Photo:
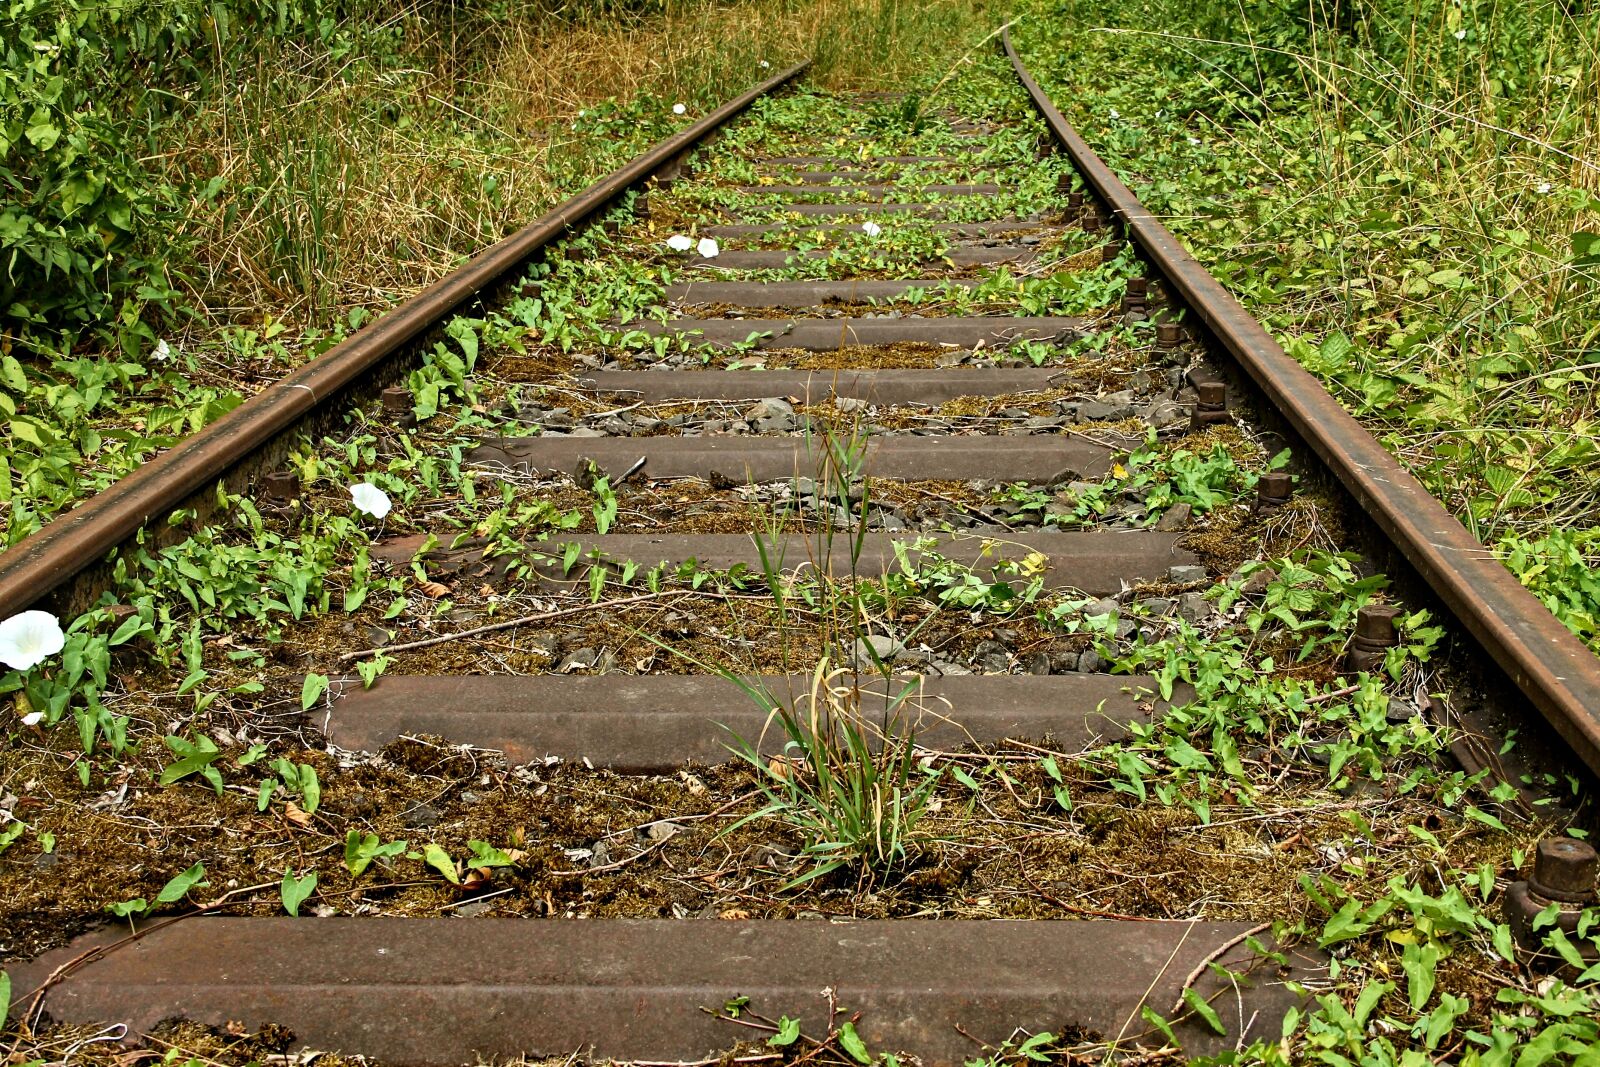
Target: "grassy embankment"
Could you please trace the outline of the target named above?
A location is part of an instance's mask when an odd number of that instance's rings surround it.
[[[907,72],[950,61],[986,16],[965,0],[913,5],[892,0],[546,2],[338,6],[313,0],[287,5],[149,0],[115,10],[87,6],[59,24],[56,4],[27,0],[0,30],[8,76],[0,87],[0,354],[0,519],[7,545],[231,407],[347,332],[640,151],[786,64],[813,55],[821,84],[892,85]]]
[[[1600,585],[1591,574],[1600,541],[1600,450],[1596,446],[1597,269],[1600,265],[1600,87],[1592,76],[1600,46],[1600,16],[1583,6],[1365,2],[1331,8],[1258,5],[1197,7],[1157,0],[1128,4],[1071,0],[1037,5],[1018,33],[1024,50],[1085,136],[1248,307],[1573,629],[1593,644],[1600,640]]]

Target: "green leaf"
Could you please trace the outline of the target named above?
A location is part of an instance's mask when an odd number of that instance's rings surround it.
[[[1410,944],[1405,946],[1402,957],[1402,967],[1407,977],[1409,1002],[1413,1011],[1420,1012],[1430,999],[1436,982],[1436,969],[1439,958],[1439,948],[1431,942],[1421,944]]]
[[[169,735],[164,738],[164,743],[179,759],[164,769],[157,782],[164,786],[170,785],[190,775],[208,770],[221,754],[214,742],[204,735],[198,735],[192,743],[180,737]]]
[[[1141,1017],[1151,1026],[1160,1032],[1166,1039],[1169,1044],[1175,1047],[1181,1047],[1179,1042],[1169,1022],[1147,1004],[1141,1007]]]
[[[405,840],[394,841],[383,845],[378,835],[351,829],[347,834],[345,845],[345,863],[353,879],[360,877],[374,860],[396,856],[404,852],[408,844]]]
[[[187,870],[169,880],[159,893],[151,906],[153,908],[166,903],[174,903],[183,899],[195,887],[204,885],[205,868],[203,863],[198,862]]]
[[[291,868],[286,868],[280,890],[281,900],[286,911],[290,916],[298,917],[301,904],[313,893],[317,885],[318,879],[316,871],[312,870],[300,878],[295,878]]]
[[[1183,990],[1183,1001],[1219,1035],[1226,1035],[1226,1030],[1218,1014],[1205,999],[1196,992],[1192,985]]]
[[[435,843],[430,843],[424,846],[422,858],[425,863],[437,871],[453,884],[461,884],[455,863],[445,849]]]
[[[309,710],[322,696],[327,689],[329,680],[327,676],[314,673],[308,673],[304,680],[301,697],[302,711]]]
[[[143,914],[149,910],[150,904],[143,897],[107,905],[107,910],[119,918],[126,918],[132,915]]]
[[[768,1039],[767,1044],[772,1047],[785,1047],[792,1044],[800,1037],[801,1021],[784,1015],[780,1018],[778,1031]]]
[[[0,970],[0,1031],[3,1029],[8,1018],[11,995],[11,981],[7,972]]]
[[[852,1023],[848,1021],[841,1025],[837,1033],[838,1040],[841,1047],[850,1057],[865,1067],[870,1067],[873,1059],[863,1039],[859,1036]]]
[[[469,840],[468,845],[473,854],[468,861],[468,865],[475,868],[488,867],[509,867],[514,865],[514,861],[507,853],[480,840]]]

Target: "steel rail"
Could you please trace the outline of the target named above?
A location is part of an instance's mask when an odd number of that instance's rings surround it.
[[[530,224],[473,256],[465,265],[405,301],[371,325],[269,386],[212,424],[191,435],[0,555],[0,619],[17,613],[58,590],[152,520],[171,511],[227,473],[257,449],[339,395],[341,390],[433,329],[560,236],[604,208],[615,197],[648,178],[748,108],[756,99],[792,81],[810,66],[809,59],[771,77],[624,165]]]
[[[1111,208],[1152,263],[1291,425],[1471,634],[1593,772],[1600,773],[1600,660],[1497,560],[1443,505],[1328,393],[1188,251],[1091,149],[1028,72],[1007,32],[1001,36],[1005,52],[1040,114],[1088,183]]]

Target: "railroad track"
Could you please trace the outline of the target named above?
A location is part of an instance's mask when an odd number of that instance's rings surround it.
[[[193,638],[189,670],[205,665],[241,699],[219,740],[232,762],[214,825],[252,855],[271,850],[326,916],[291,918],[238,877],[204,911],[241,913],[94,931],[9,970],[30,1023],[286,1027],[305,1046],[409,1064],[587,1051],[597,1058],[686,1062],[744,1040],[743,1062],[895,1051],[942,1064],[1008,1049],[1044,1030],[1065,1046],[1224,1048],[1278,1037],[1282,1017],[1323,974],[1324,960],[1257,899],[1219,900],[1220,887],[1315,831],[1290,810],[1188,889],[1157,868],[1201,841],[1158,815],[1135,762],[1107,765],[1106,746],[1156,737],[1193,763],[1159,804],[1204,826],[1241,796],[1202,784],[1244,760],[1286,788],[1356,796],[1452,703],[1418,696],[1487,686],[1521,694],[1595,769],[1600,672],[1590,657],[1194,263],[1067,126],[1011,53],[1020,84],[993,66],[958,83],[954,105],[794,92],[797,67],[723,108],[0,559],[3,616],[48,596],[80,606],[143,581],[107,618],[119,625],[162,598],[237,615],[226,640]],[[1230,635],[1306,622],[1334,586],[1341,631],[1284,629],[1276,655],[1304,662],[1299,747],[1230,750],[1192,696],[1219,684],[1181,669],[1182,634]],[[297,605],[219,604],[197,591],[243,557],[150,554],[108,578],[98,560],[226,475],[245,497],[164,535],[181,548],[206,529],[366,544],[330,572],[305,552]],[[867,833],[852,853],[800,819],[825,767],[847,775],[853,762],[902,787],[904,848]],[[1379,564],[1417,571],[1446,610],[1447,639],[1499,666],[1430,674],[1419,663],[1423,627],[1370,572],[1328,553],[1369,548],[1368,518],[1394,554]],[[260,831],[241,753],[306,731],[312,744],[261,786],[259,810],[281,818]],[[365,475],[389,488],[404,522],[350,515],[349,482]],[[164,705],[189,759],[218,732]],[[1347,699],[1378,719],[1356,730],[1313,714]],[[397,358],[422,351],[427,368],[394,385]],[[973,852],[956,840],[977,808],[986,827]],[[1297,576],[1265,564],[1323,552]],[[314,610],[331,582],[349,612]],[[308,796],[303,766],[321,767],[320,798]]]

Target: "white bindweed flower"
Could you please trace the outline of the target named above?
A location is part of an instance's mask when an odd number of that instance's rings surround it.
[[[151,354],[154,359],[161,361],[165,361],[171,358],[171,350],[167,341],[164,339],[158,341]]]
[[[1195,137],[1191,136],[1187,138],[1189,144],[1193,146],[1198,146],[1202,143],[1200,139]]]
[[[667,240],[668,247],[674,251],[679,252],[686,252],[692,247],[694,243],[691,237],[683,235],[674,235]]]
[[[1114,120],[1120,119],[1120,113],[1113,107],[1108,110],[1109,117]]]
[[[681,103],[673,104],[672,112],[676,115],[684,115],[686,112],[686,106]]]
[[[1551,183],[1547,182],[1542,182],[1536,187],[1536,191],[1541,195],[1550,193],[1553,187]]]
[[[1467,31],[1464,29],[1459,29],[1454,34],[1455,39],[1459,41],[1464,40],[1467,35]]]
[[[697,245],[697,252],[703,258],[709,259],[717,257],[720,251],[718,243],[714,239],[707,237],[700,239]]]
[[[349,487],[350,494],[357,510],[378,519],[384,518],[391,510],[391,500],[383,490],[368,482],[364,482]]]
[[[59,652],[64,648],[64,633],[56,616],[42,610],[30,610],[14,615],[0,623],[0,661],[17,671],[26,671]]]
[[[876,237],[880,235],[882,231],[881,226],[875,222],[871,221],[867,221],[862,224],[862,230],[870,237]]]
[[[765,69],[770,67],[770,63],[766,60],[762,60],[759,64],[761,68]]]
[[[21,717],[22,724],[29,727],[36,727],[42,722],[43,716],[43,712],[39,711],[34,711],[26,714]]]

